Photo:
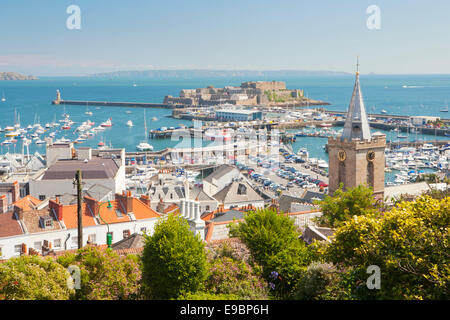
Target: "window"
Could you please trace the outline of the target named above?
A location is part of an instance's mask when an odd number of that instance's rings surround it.
[[[42,249],[42,242],[40,241],[36,242],[34,242],[34,249],[38,251],[41,251]]]
[[[139,230],[143,233],[146,233],[146,227],[143,227]]]
[[[94,244],[92,243],[96,243],[96,234],[90,234],[89,236],[88,234],[88,239],[89,243]]]
[[[73,238],[72,236],[72,248],[77,248],[78,246],[78,236],[74,236]]]
[[[246,193],[247,189],[246,186],[243,184],[239,184],[237,192],[238,195],[246,195],[247,191]]]
[[[130,235],[130,230],[124,230],[123,233],[123,237],[124,239],[129,237]]]
[[[210,209],[210,206],[208,204],[205,209],[207,211],[211,210]]]
[[[0,245],[0,257],[4,256],[3,255],[2,251],[2,247]]]
[[[19,245],[15,245],[14,248],[14,253],[17,254],[21,254],[22,249],[22,245],[20,243]]]
[[[61,239],[55,239],[53,243],[53,247],[56,249],[61,248]]]
[[[39,200],[41,201],[45,200],[46,196],[45,198],[45,195],[39,195]]]

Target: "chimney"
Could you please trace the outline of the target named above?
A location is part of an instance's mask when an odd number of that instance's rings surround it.
[[[24,243],[22,243],[21,246],[21,254],[27,254],[27,245]]]
[[[50,199],[49,202],[49,209],[50,213],[54,212],[56,215],[56,217],[60,222],[63,218],[63,205],[59,203],[59,199],[57,199],[57,201]]]
[[[118,207],[118,209],[122,211],[125,210],[124,214],[126,214],[133,211],[133,198],[130,191],[123,191],[122,194],[116,194],[115,197],[116,201],[118,201],[119,202]]]
[[[151,207],[151,203],[150,199],[148,195],[141,195],[140,200],[144,203],[149,207]]]
[[[1,195],[0,198],[0,213],[6,213],[8,210],[8,200],[6,196],[7,195]]]
[[[19,207],[15,205],[14,206],[14,212],[16,215],[18,220],[23,220],[23,208]]]
[[[159,213],[164,214],[164,204],[162,198],[160,198],[160,200],[156,208],[156,211]]]
[[[95,199],[88,196],[84,196],[83,199],[86,205],[89,207],[88,212],[92,213],[94,217],[98,215],[99,205],[98,201]]]
[[[17,180],[13,183],[12,194],[12,204],[20,199],[20,186]]]

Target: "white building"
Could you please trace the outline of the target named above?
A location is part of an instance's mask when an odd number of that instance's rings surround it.
[[[58,148],[54,147],[47,151],[48,161],[51,160],[50,165],[35,176],[29,183],[30,195],[41,200],[59,195],[76,193],[76,189],[73,181],[79,168],[82,172],[83,189],[88,189],[94,185],[102,186],[108,189],[113,193],[120,193],[126,189],[125,178],[125,149],[99,150],[92,150],[89,148],[83,148],[75,151],[67,144]],[[64,158],[65,151],[70,150],[72,156],[70,159]],[[62,159],[57,157],[63,157]]]

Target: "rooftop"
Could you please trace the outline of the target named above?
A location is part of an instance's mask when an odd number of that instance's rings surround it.
[[[119,168],[116,162],[112,159],[99,158],[95,157],[87,162],[80,160],[59,160],[45,171],[42,180],[72,179],[75,177],[75,173],[78,169],[82,170],[82,179],[107,179],[114,178]]]

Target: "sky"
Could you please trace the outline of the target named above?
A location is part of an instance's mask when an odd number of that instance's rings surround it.
[[[224,69],[277,70],[322,70],[354,72],[356,57],[360,55],[361,73],[394,74],[450,74],[450,1],[446,0],[347,0],[343,1],[329,0],[157,0],[0,0],[0,71],[10,71],[40,76],[77,75],[124,70],[175,69]],[[66,23],[71,14],[65,11],[73,4],[80,8],[80,29],[68,29]],[[375,4],[379,9],[379,20],[374,20],[373,12],[367,14],[367,8]],[[379,29],[368,29],[367,20],[373,23],[379,21]]]

